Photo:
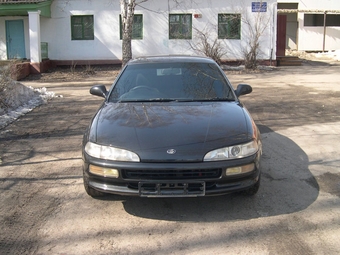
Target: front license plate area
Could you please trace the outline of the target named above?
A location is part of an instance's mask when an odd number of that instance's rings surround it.
[[[205,181],[187,182],[181,182],[175,181],[171,182],[169,181],[165,182],[157,181],[152,182],[139,182],[138,186],[139,190],[139,195],[142,197],[190,197],[205,196]]]

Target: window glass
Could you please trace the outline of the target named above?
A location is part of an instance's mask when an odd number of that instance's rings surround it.
[[[320,26],[324,26],[324,14],[304,14],[304,26],[312,26],[316,27]],[[326,17],[326,26],[340,26],[340,15],[338,14],[327,14]]]
[[[192,15],[190,14],[170,14],[169,17],[169,38],[172,39],[192,39]]]
[[[218,38],[221,39],[240,39],[241,21],[241,15],[239,14],[218,14]]]
[[[93,15],[78,15],[76,16],[71,16],[71,36],[72,40],[94,40],[94,26]]]

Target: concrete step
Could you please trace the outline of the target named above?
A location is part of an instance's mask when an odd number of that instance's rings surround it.
[[[302,64],[302,60],[300,58],[293,56],[283,56],[281,57],[277,57],[277,65],[280,66],[301,66]]]

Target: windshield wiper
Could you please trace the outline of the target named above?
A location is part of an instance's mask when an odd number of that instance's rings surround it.
[[[123,99],[118,101],[118,103],[135,102],[168,102],[177,101],[176,99],[160,98],[152,98],[150,99]]]
[[[123,99],[118,101],[118,103],[122,103],[141,102],[204,102],[219,101],[226,102],[235,101],[235,99],[223,98],[212,98],[204,99],[205,98],[198,99],[188,99],[184,98],[180,99],[160,98],[153,98],[149,99]]]
[[[226,102],[235,101],[235,99],[223,98],[208,98],[206,99],[203,98],[199,99],[179,99],[175,101],[182,102],[202,102],[219,101],[224,101]]]

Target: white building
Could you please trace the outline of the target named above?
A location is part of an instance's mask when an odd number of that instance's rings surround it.
[[[340,0],[278,0],[278,42],[284,38],[286,49],[290,49],[304,51],[319,51],[340,50]],[[280,22],[284,22],[282,23],[280,29]]]
[[[39,72],[42,59],[47,58],[58,64],[85,63],[118,63],[122,58],[122,45],[120,29],[120,7],[119,0],[32,0],[22,1],[0,0],[0,60],[15,58],[24,58],[29,59]],[[200,42],[198,37],[199,31],[207,35],[211,43],[216,39],[227,53],[222,57],[226,60],[243,60],[243,49],[248,46],[251,34],[248,22],[252,26],[256,23],[256,19],[260,17],[263,29],[260,40],[260,51],[259,59],[268,60],[275,60],[276,40],[276,0],[259,1],[253,0],[197,0],[193,1],[149,0],[136,7],[132,49],[134,57],[142,55],[198,54],[197,48]]]

